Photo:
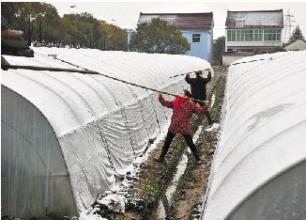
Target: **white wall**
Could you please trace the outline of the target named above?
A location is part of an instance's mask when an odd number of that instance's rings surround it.
[[[281,41],[227,41],[226,46],[229,47],[235,47],[233,46],[240,47],[278,47],[282,46],[282,45]]]

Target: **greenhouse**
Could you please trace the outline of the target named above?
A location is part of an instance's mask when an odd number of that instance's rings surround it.
[[[208,189],[205,196],[204,210],[202,214],[202,219],[213,220],[229,219],[233,220],[278,219],[306,219],[306,150],[305,146],[306,140],[306,51],[260,55],[246,58],[237,61],[230,66],[227,79],[220,136],[213,160]]]
[[[74,215],[87,208],[95,201],[97,195],[107,190],[115,190],[120,182],[120,178],[125,174],[135,158],[143,154],[148,147],[151,140],[163,135],[170,119],[171,111],[167,110],[160,105],[154,92],[110,79],[99,74],[86,74],[67,72],[25,70],[21,69],[10,69],[2,72],[1,96],[2,100],[1,111],[2,116],[1,167],[2,216],[6,215],[25,218],[53,215],[57,216]],[[183,77],[169,78],[175,75],[197,70],[203,70],[211,67],[206,61],[195,57],[178,55],[144,54],[133,52],[108,52],[91,49],[41,48],[34,48],[35,56],[31,58],[11,56],[3,56],[12,65],[76,69],[97,71],[106,75],[148,87],[169,92],[176,93],[184,88],[188,88]]]

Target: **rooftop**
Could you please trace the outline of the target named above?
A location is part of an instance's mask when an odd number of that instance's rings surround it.
[[[211,12],[199,13],[142,13],[141,11],[139,18],[138,23],[150,22],[152,18],[160,18],[160,19],[168,21],[170,23],[174,24],[179,27],[178,28],[182,30],[195,29],[211,29],[213,26],[213,13]]]
[[[283,20],[283,11],[284,10],[281,9],[277,10],[266,10],[244,11],[227,11],[227,15],[226,22],[225,24],[227,28],[242,28],[263,27],[275,27],[282,28],[284,27]]]

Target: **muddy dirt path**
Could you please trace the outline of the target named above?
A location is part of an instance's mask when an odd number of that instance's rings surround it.
[[[206,132],[204,129],[199,138],[198,144],[201,157],[204,162],[202,166],[195,166],[192,164],[188,165],[185,173],[182,177],[182,183],[178,188],[176,194],[177,195],[175,203],[172,208],[171,212],[171,216],[167,217],[170,219],[180,219],[185,220],[194,219],[198,219],[200,216],[201,207],[202,203],[201,199],[205,193],[209,177],[211,164],[215,147],[217,143],[217,132]],[[219,122],[223,100],[225,84],[225,76],[227,69],[225,68],[215,68],[215,74],[217,81],[211,91],[210,96],[214,95],[214,104],[211,113],[212,117],[215,122]]]
[[[212,156],[214,152],[215,145],[217,141],[217,132],[205,132],[204,128],[199,136],[197,144],[203,164],[199,165],[195,165],[192,159],[192,155],[187,154],[189,159],[185,172],[179,180],[177,185],[176,190],[172,196],[171,203],[167,205],[163,218],[159,218],[155,215],[151,215],[158,207],[158,203],[165,195],[166,189],[168,188],[179,163],[186,149],[186,145],[181,136],[176,136],[163,163],[159,163],[153,160],[153,157],[158,156],[163,144],[162,140],[155,149],[150,152],[147,160],[142,166],[138,179],[134,181],[133,188],[132,186],[129,193],[132,202],[127,204],[126,211],[122,216],[117,216],[116,219],[155,219],[190,219],[198,217],[198,212],[194,208],[201,203],[201,199],[205,192],[208,179]],[[215,76],[209,84],[208,91],[210,98],[214,93],[214,105],[211,111],[212,119],[218,123],[222,105],[226,68],[214,68]],[[203,125],[203,121],[195,116],[193,120],[194,132],[199,125],[206,126],[206,121]]]

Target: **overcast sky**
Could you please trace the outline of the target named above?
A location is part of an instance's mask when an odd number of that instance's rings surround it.
[[[225,35],[224,26],[226,15],[226,10],[256,10],[283,9],[285,14],[287,14],[289,9],[290,14],[294,15],[293,20],[296,22],[292,23],[300,26],[305,37],[306,37],[306,2],[271,2],[267,3],[263,2],[250,3],[250,2],[245,3],[239,2],[229,1],[225,3],[219,2],[215,3],[211,2],[201,2],[197,0],[194,1],[190,0],[187,2],[168,0],[164,0],[163,2],[143,1],[135,0],[139,2],[126,2],[128,1],[120,2],[82,2],[78,1],[72,2],[48,2],[56,7],[61,17],[62,15],[68,13],[75,13],[88,12],[100,20],[104,20],[110,23],[116,24],[122,28],[135,29],[137,25],[138,17],[140,12],[152,13],[181,12],[213,12],[214,18],[214,38]],[[76,8],[70,8],[71,5],[76,5]],[[285,26],[286,24],[286,18],[285,21]]]

